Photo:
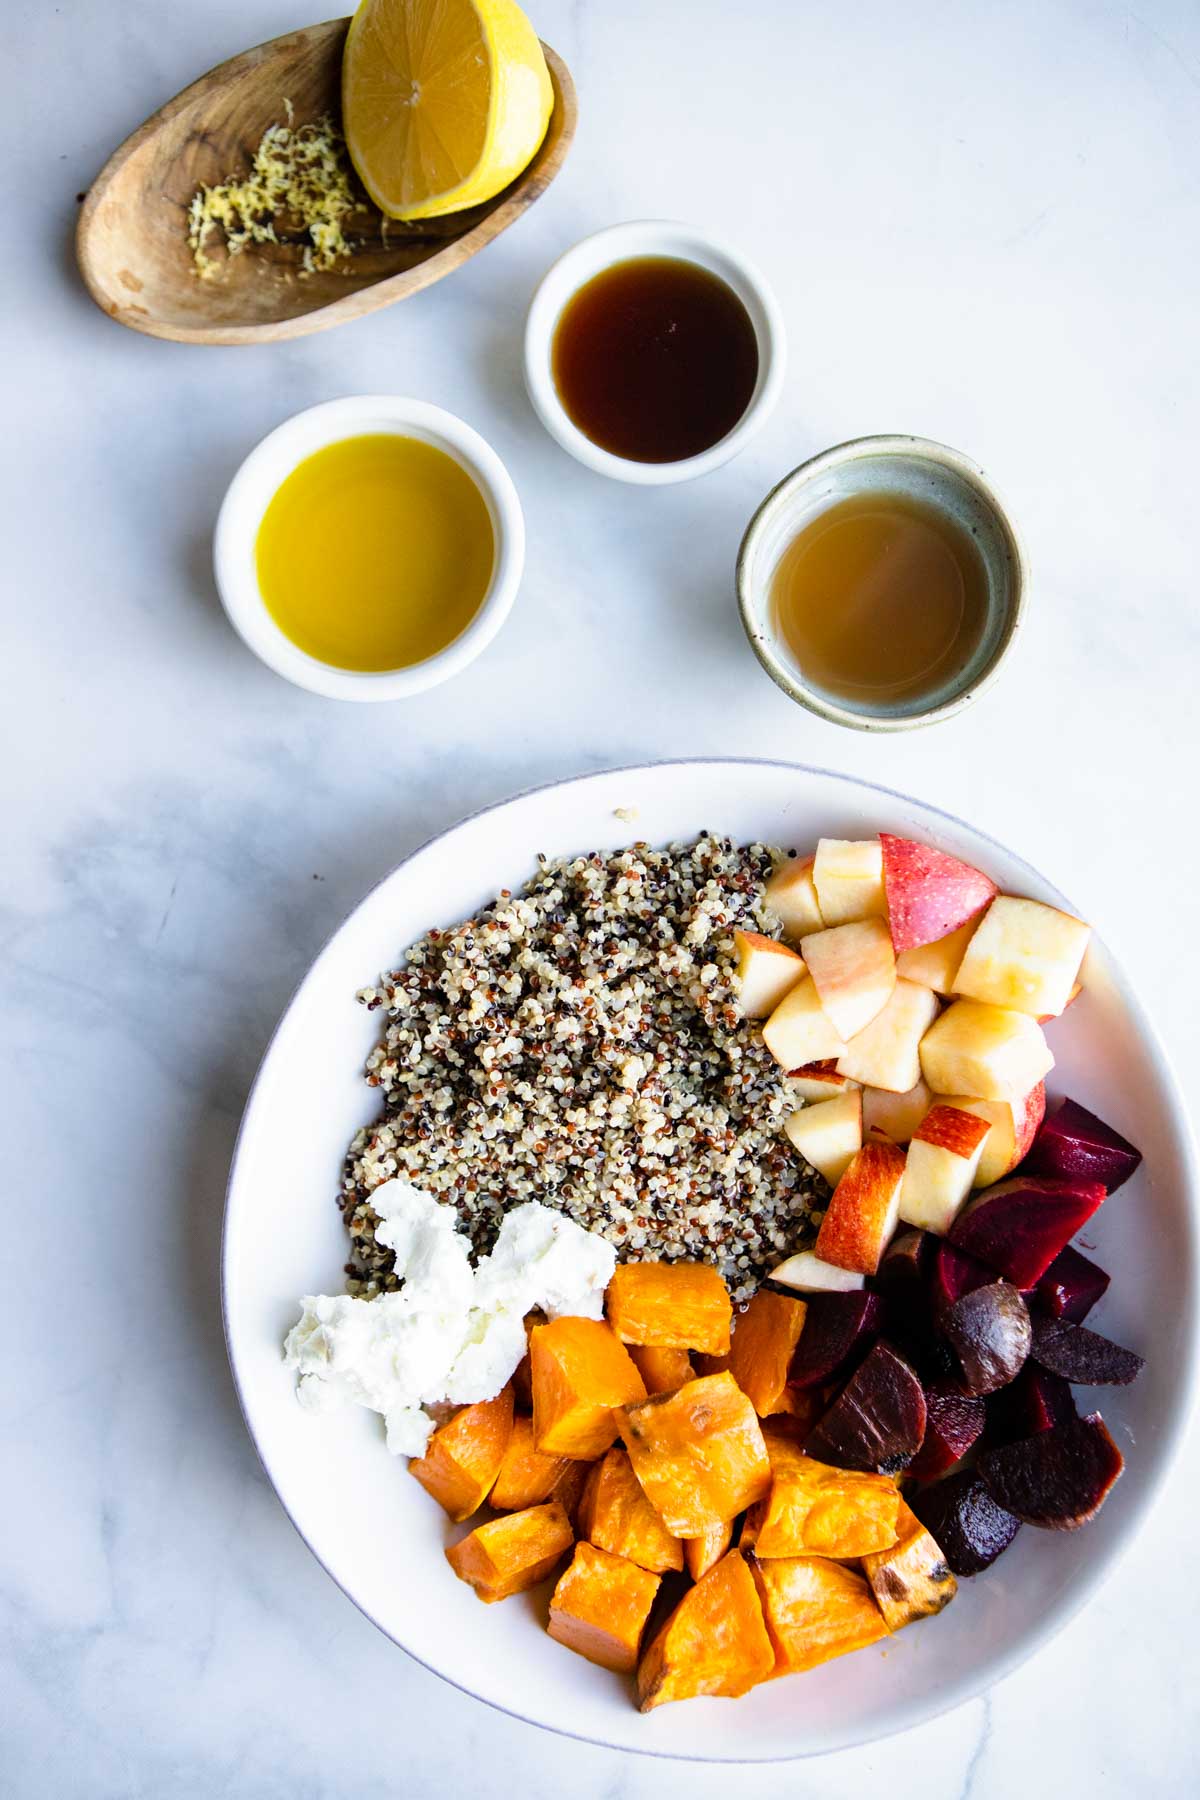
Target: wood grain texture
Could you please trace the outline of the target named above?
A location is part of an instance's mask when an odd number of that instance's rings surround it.
[[[514,222],[551,184],[566,157],[577,123],[576,97],[569,71],[552,49],[543,45],[555,97],[546,137],[526,171],[496,198],[463,212],[415,224],[387,221],[368,202],[344,224],[356,248],[346,265],[301,277],[302,242],[255,245],[228,261],[214,280],[199,280],[187,236],[187,209],[196,190],[248,169],[265,130],[285,117],[285,100],[291,102],[298,126],[330,113],[339,120],[341,60],[349,19],[341,18],[294,32],[241,54],[201,77],[143,124],[111,157],[88,193],[78,221],[75,251],[84,282],[96,303],[117,322],[152,336],[195,344],[250,344],[299,337],[364,315],[416,293],[459,267]],[[213,233],[211,255],[222,257],[219,234]]]

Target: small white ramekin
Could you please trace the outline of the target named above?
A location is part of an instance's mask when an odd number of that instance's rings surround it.
[[[523,514],[514,484],[499,457],[477,432],[449,412],[425,402],[396,396],[352,396],[315,406],[289,418],[256,446],[234,476],[218,514],[214,539],[214,569],[219,594],[231,624],[248,648],[275,672],[298,686],[331,698],[356,701],[400,700],[442,683],[472,662],[494,638],[512,606],[523,572],[525,541]],[[289,639],[272,618],[261,595],[256,568],[256,540],[263,515],[282,482],[309,455],[345,438],[374,433],[403,435],[429,443],[452,457],[474,481],[488,507],[495,547],[491,579],[476,614],[456,639],[435,655],[407,667],[378,672],[341,669],[312,657]]]
[[[537,288],[527,318],[524,343],[524,374],[529,397],[544,426],[563,448],[594,471],[632,484],[663,485],[691,479],[717,468],[739,452],[765,422],[780,394],[785,374],[786,342],[782,315],[770,290],[754,266],[715,235],[687,224],[649,220],[613,226],[582,240],[553,265]],[[566,302],[595,275],[615,264],[638,257],[671,257],[696,264],[724,281],[743,303],[755,329],[759,361],[758,378],[747,408],[734,428],[708,450],[687,459],[664,463],[641,462],[617,456],[597,445],[573,423],[561,402],[552,372],[553,340]]]

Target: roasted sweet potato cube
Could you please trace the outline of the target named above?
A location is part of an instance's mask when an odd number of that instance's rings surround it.
[[[623,1557],[654,1573],[684,1568],[683,1543],[668,1530],[637,1479],[627,1451],[615,1446],[593,1467],[583,1492],[577,1519],[579,1535],[612,1554]]]
[[[560,1503],[571,1520],[575,1523],[586,1484],[594,1464],[571,1458],[565,1458],[561,1461],[561,1472],[556,1480],[551,1497]]]
[[[489,1495],[497,1476],[513,1430],[513,1395],[510,1383],[492,1400],[466,1406],[432,1434],[424,1455],[409,1462],[409,1471],[443,1507],[454,1521],[469,1519]]]
[[[708,1528],[700,1537],[683,1540],[687,1572],[698,1583],[706,1573],[717,1564],[730,1548],[733,1536],[734,1522],[728,1521]]]
[[[882,1475],[839,1469],[804,1455],[792,1442],[767,1434],[772,1476],[770,1494],[750,1510],[741,1542],[743,1548],[752,1545],[758,1558],[766,1559],[811,1555],[853,1559],[890,1547],[898,1536],[897,1518],[901,1503],[894,1479]]]
[[[693,1379],[696,1372],[689,1354],[686,1350],[675,1348],[661,1348],[650,1346],[630,1346],[630,1355],[643,1379],[648,1395],[673,1392],[687,1381]]]
[[[898,1539],[891,1547],[863,1556],[862,1567],[888,1629],[893,1632],[919,1618],[939,1613],[954,1597],[958,1586],[936,1541],[901,1498],[897,1522]]]
[[[834,1561],[816,1556],[802,1556],[766,1561],[754,1561],[752,1567],[773,1652],[775,1676],[811,1669],[826,1661],[867,1646],[887,1635],[887,1628],[869,1586],[860,1574]]]
[[[668,1529],[682,1538],[700,1536],[712,1526],[726,1522],[767,1493],[772,1475],[762,1431],[752,1405],[727,1371],[693,1380],[670,1395],[661,1395],[619,1410],[620,1427],[638,1480]]]
[[[553,1638],[592,1662],[619,1673],[632,1674],[636,1668],[642,1635],[662,1578],[620,1556],[593,1545],[578,1542],[572,1562],[560,1578],[550,1602],[548,1630]]]
[[[618,1264],[607,1289],[606,1309],[609,1322],[621,1342],[663,1349],[697,1350],[721,1356],[729,1350],[732,1306],[727,1288],[719,1272],[709,1264],[647,1262]]]
[[[787,1382],[789,1369],[805,1320],[807,1309],[805,1301],[761,1289],[734,1322],[731,1344],[724,1363],[761,1418],[792,1409]]]
[[[563,1317],[534,1327],[530,1339],[535,1447],[545,1454],[592,1460],[604,1453],[619,1435],[615,1408],[644,1399],[646,1388],[624,1345],[604,1322],[575,1317]]]
[[[573,1459],[545,1455],[537,1450],[534,1442],[532,1418],[525,1414],[515,1414],[513,1421],[512,1432],[489,1497],[491,1506],[501,1511],[520,1511],[558,1496],[557,1489],[567,1471],[577,1467]]]
[[[739,1551],[728,1552],[680,1601],[648,1646],[639,1664],[636,1683],[639,1708],[644,1712],[667,1702],[699,1696],[738,1697],[773,1673],[775,1657],[765,1626],[754,1580]]]
[[[572,1526],[562,1506],[556,1501],[501,1516],[481,1525],[444,1553],[458,1577],[473,1586],[481,1600],[491,1603],[532,1587],[550,1574],[574,1541]]]

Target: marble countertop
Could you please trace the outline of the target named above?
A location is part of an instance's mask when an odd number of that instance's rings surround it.
[[[517,227],[445,284],[353,326],[269,349],[189,349],[121,332],[91,305],[72,271],[74,199],[133,124],[213,62],[308,19],[292,0],[210,0],[206,6],[9,1],[0,20],[8,169],[3,546],[5,600],[3,995],[8,1313],[0,1410],[0,1792],[7,1796],[380,1796],[397,1792],[639,1800],[685,1785],[691,1795],[838,1796],[1181,1795],[1200,1789],[1192,1695],[1200,1678],[1190,1557],[1200,1459],[1193,1444],[1146,1532],[1099,1597],[1049,1649],[990,1695],[904,1737],[816,1763],[753,1770],[670,1768],[561,1741],[487,1711],[407,1661],[344,1600],[289,1527],[251,1450],[231,1388],[219,1322],[217,1250],[225,1172],[247,1086],[279,1010],[319,944],[361,893],[421,839],[468,811],[538,780],[662,755],[740,754],[805,760],[877,778],[958,812],[1022,851],[1084,905],[1139,984],[1190,1091],[1200,1082],[1193,939],[1200,860],[1178,789],[1200,754],[1195,587],[1200,19],[1192,0],[1042,0],[723,6],[712,0],[538,0],[534,20],[575,71],[582,122],[564,177]],[[494,443],[518,481],[530,528],[527,574],[513,617],[488,653],[450,686],[401,706],[339,706],[288,687],[248,656],[222,618],[209,570],[211,521],[229,475],[258,437],[302,405],[369,389],[407,392],[459,412]],[[808,718],[767,681],[742,638],[730,589],[733,554],[750,511],[780,474],[825,444],[893,429],[959,445],[985,465],[1021,520],[1035,572],[1029,626],[1004,678],[972,711],[939,729],[876,742]],[[523,396],[517,355],[526,300],[549,261],[588,230],[639,214],[716,222],[769,273],[790,324],[791,366],[783,404],[745,455],[701,483],[660,492],[609,484],[568,460],[540,429]]]

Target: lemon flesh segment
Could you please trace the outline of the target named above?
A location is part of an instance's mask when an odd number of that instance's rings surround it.
[[[520,174],[542,143],[553,107],[553,92],[540,44],[525,14],[510,0],[363,0],[351,24],[344,53],[342,87],[344,134],[352,161],[371,199],[386,215],[403,221],[429,218],[464,209],[492,198]]]

